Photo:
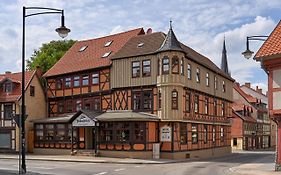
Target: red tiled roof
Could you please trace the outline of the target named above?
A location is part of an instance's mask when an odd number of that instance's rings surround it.
[[[250,95],[245,93],[237,84],[233,84],[235,85],[233,86],[236,91],[244,98],[250,103],[256,103],[257,101],[256,102],[257,99]]]
[[[246,116],[242,115],[237,112],[233,110],[232,111],[232,112],[235,118],[235,116],[236,116],[240,118],[245,121],[249,122],[253,122],[253,123],[257,122],[255,118],[254,120],[254,118],[250,116]]]
[[[99,38],[89,40],[81,41],[76,42],[65,54],[53,67],[44,74],[45,77],[47,77],[76,72],[95,68],[109,66],[111,63],[111,57],[120,49],[121,49],[128,40],[133,37],[144,33],[143,28],[136,29],[120,33]],[[107,58],[101,58],[104,54],[111,51],[111,53]],[[107,47],[105,47],[105,43],[109,41],[113,42]],[[83,51],[79,51],[84,45],[88,47]]]
[[[9,80],[13,82],[14,83],[12,92],[10,93],[8,93],[4,92],[3,86],[0,87],[0,102],[10,102],[18,100],[21,96],[21,91],[22,73],[20,72],[16,73],[0,74],[0,84],[1,84],[7,80]],[[26,71],[25,74],[25,87],[26,89],[28,85],[32,79],[36,72],[36,70],[32,71]]]
[[[281,54],[281,21],[279,21],[279,22],[275,28],[267,39],[263,44],[258,51],[255,56],[255,59],[259,60],[261,57],[265,57],[270,56]]]

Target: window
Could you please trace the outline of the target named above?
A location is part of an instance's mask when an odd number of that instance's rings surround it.
[[[143,43],[138,43],[137,47],[139,48],[143,46],[145,44]]]
[[[212,131],[212,140],[214,144],[216,140],[216,130],[215,126],[213,126]]]
[[[121,124],[121,122],[117,124],[116,139],[117,142],[126,142],[130,141],[130,123],[128,122],[122,122]]]
[[[90,110],[91,108],[91,100],[89,99],[84,99],[83,102],[83,109]]]
[[[217,116],[217,101],[218,100],[214,99],[214,115]]]
[[[169,58],[168,57],[164,57],[162,60],[162,74],[169,74]]]
[[[184,75],[184,58],[182,58],[181,61],[180,66],[181,64],[180,73],[182,75]]]
[[[180,123],[180,143],[183,144],[187,144],[187,127],[186,123]]]
[[[75,87],[79,87],[80,85],[80,76],[74,76],[73,80],[74,78],[73,83],[74,88]]]
[[[102,57],[103,58],[105,58],[109,56],[112,52],[113,51],[108,51],[110,52],[106,52]]]
[[[186,112],[190,112],[190,105],[191,107],[190,101],[191,95],[188,91],[186,94],[186,98],[185,101],[186,99],[185,104],[185,108]]]
[[[12,91],[12,83],[8,82],[10,83],[5,83],[5,93],[8,93]]]
[[[153,109],[153,105],[152,101],[153,103],[152,91],[150,90],[146,90],[144,91],[135,91],[133,92],[132,105],[133,110],[142,110],[149,111]]]
[[[197,113],[199,112],[199,95],[195,95],[194,98],[195,98],[194,101],[194,112]]]
[[[5,104],[4,107],[4,119],[7,120],[11,120],[12,119],[12,115],[13,111],[12,108],[12,104]]]
[[[101,109],[101,102],[100,98],[94,98],[93,101],[93,110],[100,111]]]
[[[58,113],[63,113],[64,111],[64,103],[62,102],[58,102]]]
[[[134,124],[134,141],[137,142],[144,142],[145,140],[145,123],[136,122],[132,124]]]
[[[221,116],[225,116],[225,102],[222,102]]]
[[[208,125],[203,125],[204,129],[203,127],[203,135],[204,143],[206,144],[208,141]]]
[[[140,62],[139,61],[135,61],[133,62],[132,63],[132,76],[133,78],[140,77]]]
[[[113,128],[114,124],[111,122],[107,122],[109,123],[101,123],[100,128],[101,126],[101,135],[100,133],[101,137],[100,136],[101,140],[101,141],[106,142],[114,141],[113,140]]]
[[[158,108],[161,109],[161,102],[162,104],[161,99],[162,101],[161,97],[162,99],[161,95],[161,91],[159,89],[158,94]]]
[[[158,59],[157,66],[157,75],[160,75],[160,66],[161,62],[160,64],[160,59]]]
[[[225,82],[226,81],[222,81],[222,92],[225,92],[226,91]]]
[[[142,62],[142,76],[147,77],[145,76],[150,76],[151,74],[151,61],[149,60],[145,60],[143,61]]]
[[[192,124],[191,133],[192,131],[192,142],[193,144],[198,143],[198,135],[197,124]]]
[[[62,89],[62,85],[63,79],[57,79],[56,82],[56,88],[57,90],[61,90]]]
[[[172,92],[172,108],[173,110],[177,110],[178,108],[178,92],[174,89]]]
[[[99,84],[99,74],[98,73],[94,73],[93,75],[92,73],[92,84]]]
[[[210,87],[209,86],[209,73],[206,73],[206,86]]]
[[[191,72],[192,74],[191,69],[191,65],[189,63],[187,66],[187,76],[190,81],[191,79]]]
[[[198,68],[196,68],[196,82],[199,83],[200,83],[200,69]]]
[[[33,96],[34,98],[35,94],[35,86],[30,86],[30,96]]]
[[[152,91],[143,91],[143,109],[146,110],[151,110],[152,108]]]
[[[216,75],[214,78],[214,84],[216,91],[217,89],[217,85],[218,81]]]
[[[225,141],[224,140],[224,128],[222,126],[220,130],[220,134],[221,142]]]
[[[205,114],[209,114],[209,100],[207,96],[205,99]]]
[[[71,78],[69,77],[67,78],[65,78],[65,88],[71,88]]]
[[[82,106],[82,104],[81,100],[77,100],[75,106],[76,111],[77,111],[81,110]]]
[[[82,46],[79,50],[79,52],[83,52],[85,50],[87,50],[85,49],[89,46],[86,45],[84,46]]]
[[[110,46],[113,41],[111,40],[112,41],[107,41],[104,45],[104,47],[106,47]]]
[[[73,108],[72,110],[72,100],[68,100],[67,102],[66,100],[66,112],[72,112]]]
[[[179,72],[179,61],[178,57],[173,57],[172,60],[172,73],[178,74]]]
[[[83,75],[82,80],[82,85],[84,86],[88,86],[89,84],[89,75]]]
[[[141,108],[141,92],[140,91],[138,92],[133,92],[133,110],[140,110]]]
[[[237,142],[237,138],[233,138],[233,146],[237,146],[238,145]]]

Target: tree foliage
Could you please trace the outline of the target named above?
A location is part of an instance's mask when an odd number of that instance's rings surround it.
[[[42,44],[42,45],[38,50],[34,50],[33,54],[27,62],[27,68],[28,70],[32,70],[36,69],[37,65],[38,67],[39,65],[44,73],[52,67],[65,53],[76,41],[72,40],[60,40],[58,41],[50,41],[52,42]]]

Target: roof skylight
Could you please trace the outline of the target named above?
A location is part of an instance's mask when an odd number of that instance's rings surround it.
[[[138,47],[142,47],[144,44],[145,43],[140,43],[136,46]]]
[[[79,52],[83,52],[85,50],[87,50],[85,49],[89,46],[86,45],[82,46],[79,50]]]
[[[102,57],[103,58],[105,58],[109,56],[112,52],[113,51],[108,51],[110,52],[106,52]]]
[[[106,47],[110,46],[113,41],[111,40],[109,41],[107,41],[104,45],[104,47]]]

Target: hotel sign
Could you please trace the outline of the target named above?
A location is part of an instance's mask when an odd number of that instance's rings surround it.
[[[84,114],[79,115],[72,123],[72,126],[77,127],[84,127],[95,126],[95,121],[94,121],[90,118]]]
[[[163,142],[171,142],[171,127],[167,126],[163,126],[162,128],[161,126],[160,133],[160,141]]]

